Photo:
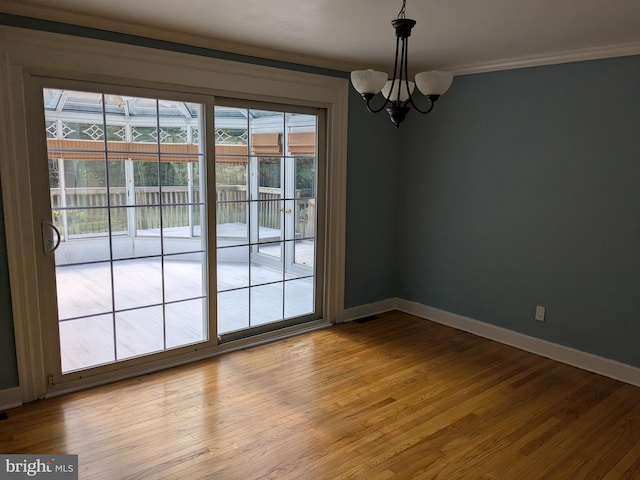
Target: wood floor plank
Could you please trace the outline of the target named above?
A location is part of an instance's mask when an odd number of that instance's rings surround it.
[[[390,312],[371,322],[347,324],[227,354],[204,361],[26,405],[8,412],[8,419],[0,421],[0,451],[4,453],[78,453],[81,479],[343,479],[430,478],[465,479],[640,479],[640,389],[399,312]]]

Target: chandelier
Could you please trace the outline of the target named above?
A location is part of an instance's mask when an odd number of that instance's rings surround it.
[[[408,39],[417,21],[405,18],[406,0],[403,0],[402,7],[396,19],[391,22],[396,32],[396,47],[393,80],[388,80],[388,75],[384,72],[375,71],[371,69],[351,72],[351,81],[356,91],[358,91],[366,102],[367,108],[371,113],[377,113],[386,108],[392,122],[398,127],[412,108],[420,113],[425,114],[431,111],[439,97],[448,90],[452,82],[453,77],[451,73],[440,71],[433,71],[418,73],[415,77],[415,81],[408,81]],[[424,109],[419,108],[413,97],[415,86],[428,100]],[[385,99],[384,103],[376,108],[372,106],[371,101],[380,91]]]

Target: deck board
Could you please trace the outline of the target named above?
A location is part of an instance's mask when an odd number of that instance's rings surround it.
[[[203,274],[200,262],[166,257],[164,267],[159,259],[138,259],[115,263],[114,272],[115,299],[112,297],[110,263],[103,263],[61,266],[57,268],[58,311],[60,320],[61,358],[63,371],[72,371],[119,360],[163,350],[165,345],[169,348],[191,344],[206,339],[208,329],[203,323],[205,302],[197,297],[203,296]],[[217,335],[313,312],[314,278],[300,278],[257,263],[219,262],[217,267],[218,289],[223,290],[247,286],[251,277],[251,299],[247,289],[219,293]],[[163,267],[165,275],[164,291],[165,311],[163,318],[163,292],[162,275]],[[284,280],[288,282],[260,286],[266,283]],[[110,313],[114,304],[117,312],[114,318]]]

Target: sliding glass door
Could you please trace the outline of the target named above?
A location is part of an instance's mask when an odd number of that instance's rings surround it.
[[[51,386],[125,369],[132,374],[179,355],[196,357],[201,351],[216,352],[217,345],[322,318],[323,206],[318,192],[322,192],[323,113],[317,109],[272,104],[220,101],[204,95],[92,84],[41,77],[33,88],[40,98],[41,123],[34,120],[31,135],[43,151],[34,148],[38,196],[43,212],[41,274],[43,305],[50,305],[43,346],[51,371],[47,373]]]
[[[209,337],[207,290],[207,243],[201,227],[206,224],[206,175],[204,147],[200,137],[203,130],[204,104],[172,99],[106,94],[100,91],[43,88],[43,95],[48,164],[49,191],[52,224],[44,226],[55,231],[59,244],[54,252],[61,370],[63,374],[207,341]]]
[[[218,332],[222,339],[235,338],[256,330],[264,330],[277,323],[296,323],[319,314],[316,264],[317,248],[318,120],[317,114],[258,108],[222,106],[218,103],[215,110],[216,154],[216,229]]]

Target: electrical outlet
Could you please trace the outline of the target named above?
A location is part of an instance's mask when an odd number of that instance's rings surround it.
[[[536,306],[535,315],[535,320],[540,321],[544,321],[545,319],[546,308],[543,306]]]

